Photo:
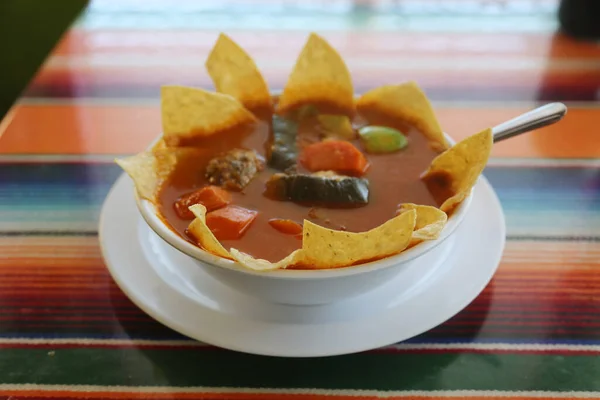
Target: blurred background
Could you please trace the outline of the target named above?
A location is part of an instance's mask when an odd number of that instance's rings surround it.
[[[319,32],[340,51],[351,69],[357,93],[384,83],[415,79],[433,100],[446,106],[459,106],[467,102],[511,102],[514,106],[524,102],[565,101],[596,101],[600,95],[600,60],[598,42],[600,23],[600,0],[222,0],[218,1],[112,0],[63,0],[56,2],[33,0],[3,0],[0,4],[0,116],[5,115],[20,95],[19,104],[25,106],[49,102],[60,104],[61,100],[85,99],[86,104],[112,103],[158,104],[159,85],[174,83],[211,88],[211,83],[204,69],[204,61],[219,32],[226,32],[253,56],[272,89],[281,89],[309,30]],[[148,117],[154,134],[160,127],[157,114]],[[118,152],[134,152],[141,148],[124,146]],[[113,126],[119,126],[119,115],[111,115]],[[468,129],[455,120],[453,129]],[[84,116],[94,124],[107,122]],[[4,126],[10,123],[11,116],[6,116]]]

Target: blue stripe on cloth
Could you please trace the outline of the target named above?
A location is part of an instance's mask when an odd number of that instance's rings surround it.
[[[60,332],[50,333],[0,333],[0,338],[46,339],[103,339],[124,340],[122,339],[165,341],[180,340],[192,341],[194,340],[178,334],[165,328],[165,333],[159,337],[141,334],[132,334],[124,332],[116,332],[113,334],[82,333],[76,332],[58,333]],[[541,339],[537,338],[531,339],[525,338],[521,339],[509,338],[466,338],[462,337],[430,338],[419,336],[407,340],[401,343],[412,344],[449,344],[453,343],[462,344],[472,343],[491,344],[495,343],[512,344],[531,344],[564,345],[580,345],[595,346],[600,345],[600,340],[562,339]]]

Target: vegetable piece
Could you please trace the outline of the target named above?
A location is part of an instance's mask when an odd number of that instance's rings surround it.
[[[367,158],[353,145],[349,142],[340,140],[327,140],[317,143],[311,144],[304,149],[300,157],[300,161],[305,168],[312,172],[319,171],[332,171],[354,175],[363,175],[368,166]]]
[[[301,174],[290,175],[280,174],[273,175],[266,184],[266,196],[276,200],[284,201],[317,203],[327,205],[327,204],[338,205],[342,204],[349,205],[354,205],[367,204],[369,200],[369,187],[368,180],[362,178],[339,176],[334,173],[329,171],[309,175]]]
[[[322,114],[317,116],[317,121],[318,121],[320,130],[324,133],[329,136],[333,136],[348,140],[355,138],[355,133],[350,120],[351,119],[344,115]]]
[[[295,166],[297,161],[298,153],[296,142],[298,127],[296,123],[292,120],[283,118],[275,114],[272,120],[272,133],[273,141],[270,147],[268,165],[273,168],[281,171],[285,171],[289,170]]]
[[[359,129],[359,133],[362,145],[368,153],[389,153],[398,151],[404,148],[408,145],[408,139],[399,131],[392,128],[380,126],[366,126]]]
[[[233,149],[210,160],[207,166],[206,173],[206,177],[210,183],[232,190],[242,190],[252,179],[256,174],[264,168],[263,161],[260,160],[254,150]]]
[[[231,205],[206,214],[206,224],[214,235],[219,240],[235,240],[241,238],[246,231],[257,216],[258,212],[253,210],[249,210],[238,206]]]
[[[221,208],[230,203],[231,199],[230,193],[218,187],[210,185],[182,196],[174,203],[174,208],[178,216],[183,219],[193,219],[194,215],[189,208],[192,205],[197,204],[201,204],[205,206],[208,212]]]
[[[297,235],[302,234],[302,229],[303,231],[302,225],[292,220],[286,219],[280,219],[276,218],[271,220],[270,218],[269,223],[273,228],[282,233],[292,235]]]

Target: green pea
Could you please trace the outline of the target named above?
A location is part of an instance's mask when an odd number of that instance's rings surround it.
[[[404,134],[397,130],[392,128],[380,126],[366,126],[359,129],[360,138],[363,145],[367,152],[372,153],[389,153],[398,151],[404,148],[408,145],[408,141]]]

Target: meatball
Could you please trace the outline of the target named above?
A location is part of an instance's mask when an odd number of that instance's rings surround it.
[[[206,177],[211,184],[217,185],[230,190],[242,190],[251,180],[256,174],[264,168],[264,163],[253,150],[233,149],[210,160],[207,166],[206,173]]]

